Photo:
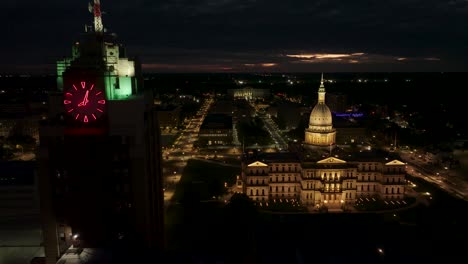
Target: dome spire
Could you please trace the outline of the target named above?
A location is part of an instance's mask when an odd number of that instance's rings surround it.
[[[324,84],[323,73],[322,71],[320,85],[318,92],[318,102],[321,103],[325,103],[325,89]]]

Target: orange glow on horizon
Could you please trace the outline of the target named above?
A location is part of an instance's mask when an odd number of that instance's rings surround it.
[[[360,56],[365,54],[363,53],[354,53],[350,54],[338,53],[315,53],[310,54],[287,54],[286,56],[291,58],[308,59],[333,59],[344,58],[354,56]]]
[[[275,63],[262,63],[261,66],[264,67],[273,67],[278,65]]]

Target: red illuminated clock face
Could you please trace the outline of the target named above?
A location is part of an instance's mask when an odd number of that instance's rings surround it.
[[[66,113],[70,115],[74,120],[79,121],[85,123],[91,123],[95,121],[100,119],[103,115],[105,111],[105,106],[107,102],[105,99],[105,93],[100,89],[95,84],[91,82],[81,81],[82,82],[73,83],[64,94],[64,104]]]

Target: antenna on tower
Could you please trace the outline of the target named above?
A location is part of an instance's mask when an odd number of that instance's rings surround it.
[[[102,21],[102,16],[101,18],[102,13],[100,7],[100,0],[94,0],[94,4],[92,6],[90,2],[88,5],[88,10],[92,13],[94,14],[94,29],[96,33],[103,33],[104,31],[104,27]]]

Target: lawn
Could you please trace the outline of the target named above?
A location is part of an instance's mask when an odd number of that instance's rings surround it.
[[[211,163],[200,160],[189,160],[184,170],[180,181],[177,185],[175,194],[173,199],[178,202],[194,202],[212,199],[213,196],[219,196],[225,193],[226,190],[224,186],[226,181],[228,185],[234,184],[236,180],[236,176],[240,174],[240,168],[238,168]]]
[[[416,199],[412,197],[408,197],[403,200],[399,201],[394,201],[384,200],[373,197],[368,197],[370,198],[358,198],[355,205],[355,209],[361,211],[372,211],[391,210],[396,209],[403,208],[407,207],[416,202]]]
[[[263,210],[275,212],[307,212],[307,208],[302,206],[297,200],[293,199],[273,199],[267,202],[258,202],[258,201],[254,204],[261,210]]]

